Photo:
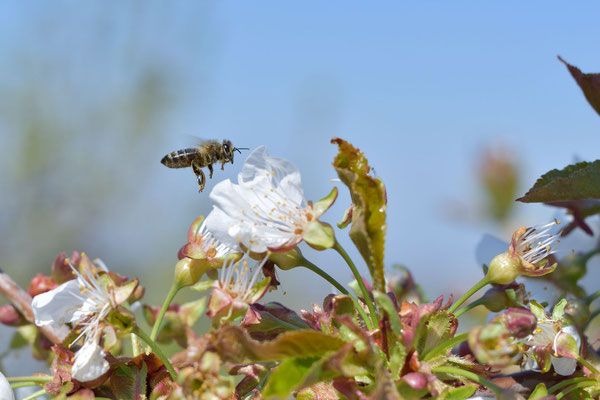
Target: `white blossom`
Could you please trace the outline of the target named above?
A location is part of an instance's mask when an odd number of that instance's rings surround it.
[[[4,375],[0,372],[0,400],[13,400],[15,399],[14,394],[10,385],[10,384]]]
[[[79,327],[81,331],[73,343],[84,337],[84,343],[80,350],[76,352],[72,372],[73,378],[82,381],[89,381],[97,378],[109,370],[109,366],[105,359],[105,353],[98,344],[102,331],[102,322],[114,305],[111,294],[97,275],[95,267],[82,263],[81,272],[72,267],[75,279],[66,282],[54,289],[34,297],[32,305],[36,326],[59,326],[65,323],[71,323]]]
[[[318,229],[315,223],[320,215],[328,208],[335,198],[332,194],[327,202],[314,204],[305,200],[300,174],[297,168],[287,160],[269,156],[265,147],[261,146],[254,150],[245,162],[238,176],[238,183],[234,184],[228,179],[217,184],[209,195],[215,204],[206,221],[208,231],[214,235],[216,239],[234,249],[240,243],[251,251],[261,253],[268,250],[283,251],[291,249],[304,239],[312,229]]]

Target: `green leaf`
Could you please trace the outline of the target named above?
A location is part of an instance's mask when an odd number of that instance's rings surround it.
[[[516,200],[527,203],[544,202],[553,202],[579,200],[596,199],[600,199],[600,159],[592,162],[581,162],[570,165],[561,170],[554,169],[541,176],[530,190],[522,197]]]
[[[147,368],[145,363],[142,363],[142,367],[141,370],[134,366],[121,365],[110,378],[110,385],[113,393],[118,400],[146,400],[146,386]]]
[[[302,382],[312,366],[319,358],[314,357],[312,358],[290,358],[283,361],[278,367],[274,369],[269,377],[263,393],[265,398],[270,398],[274,397],[283,398],[287,398],[291,392],[299,386]]]
[[[599,115],[600,113],[600,74],[596,73],[582,73],[580,69],[568,63],[559,56],[558,59],[565,64],[572,76],[580,87],[589,103]]]
[[[539,383],[534,389],[528,399],[528,400],[532,400],[536,399],[541,398],[548,395],[548,392],[546,387],[544,383]]]
[[[219,354],[227,360],[235,362],[247,362],[283,360],[292,357],[306,357],[321,356],[326,353],[338,350],[346,343],[342,340],[317,331],[305,329],[305,330],[290,331],[280,334],[276,339],[266,342],[260,342],[251,338],[245,329],[237,325],[225,324],[215,332],[215,345],[218,349]]]
[[[443,342],[453,337],[458,325],[458,322],[454,315],[444,311],[440,311],[429,318],[424,326],[424,330],[418,329],[416,339],[417,347],[419,354],[426,354],[431,350]]]
[[[368,266],[372,279],[374,289],[385,292],[384,263],[383,265],[386,228],[386,216],[387,202],[385,185],[381,179],[370,176],[371,169],[363,153],[341,138],[333,138],[331,142],[339,146],[339,153],[335,158],[333,164],[342,182],[349,188],[353,204],[352,219],[352,224],[349,234]]]
[[[445,400],[462,400],[470,398],[477,389],[477,385],[466,385],[450,389],[445,397]]]
[[[402,327],[400,318],[396,309],[392,301],[387,294],[383,293],[379,291],[374,291],[373,293],[376,302],[379,307],[382,308],[388,317],[390,325],[392,331],[396,336],[400,336],[402,333]]]

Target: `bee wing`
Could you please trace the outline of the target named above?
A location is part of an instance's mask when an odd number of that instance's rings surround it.
[[[188,144],[190,147],[203,148],[208,147],[206,146],[216,142],[219,143],[219,141],[212,139],[201,138],[193,135],[186,135]]]

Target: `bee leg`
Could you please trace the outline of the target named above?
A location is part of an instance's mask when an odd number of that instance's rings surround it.
[[[226,162],[227,161],[221,163],[221,170],[224,170],[224,165]]]
[[[196,162],[192,162],[191,164],[193,172],[194,172],[197,177],[197,181],[200,188],[198,192],[202,192],[205,186],[205,175],[201,168]]]
[[[213,173],[213,168],[212,164],[208,164],[207,166],[210,173],[209,174],[209,179],[212,179]]]

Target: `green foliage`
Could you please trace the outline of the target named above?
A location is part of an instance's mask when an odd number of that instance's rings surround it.
[[[139,400],[146,399],[146,386],[147,368],[145,363],[141,363],[141,369],[134,366],[121,365],[111,377],[110,382],[111,389],[118,400]]]
[[[352,224],[349,235],[367,264],[373,281],[373,286],[375,290],[385,291],[384,266],[383,262],[386,227],[386,218],[387,200],[385,186],[381,180],[370,175],[371,168],[363,153],[341,138],[334,138],[331,142],[339,146],[339,154],[335,157],[333,165],[343,183],[349,188],[353,204],[352,215]]]
[[[600,159],[593,162],[582,162],[568,166],[561,170],[555,169],[548,172],[540,177],[529,191],[522,197],[516,200],[527,203],[544,202],[553,202],[577,200],[597,199],[600,198]]]

